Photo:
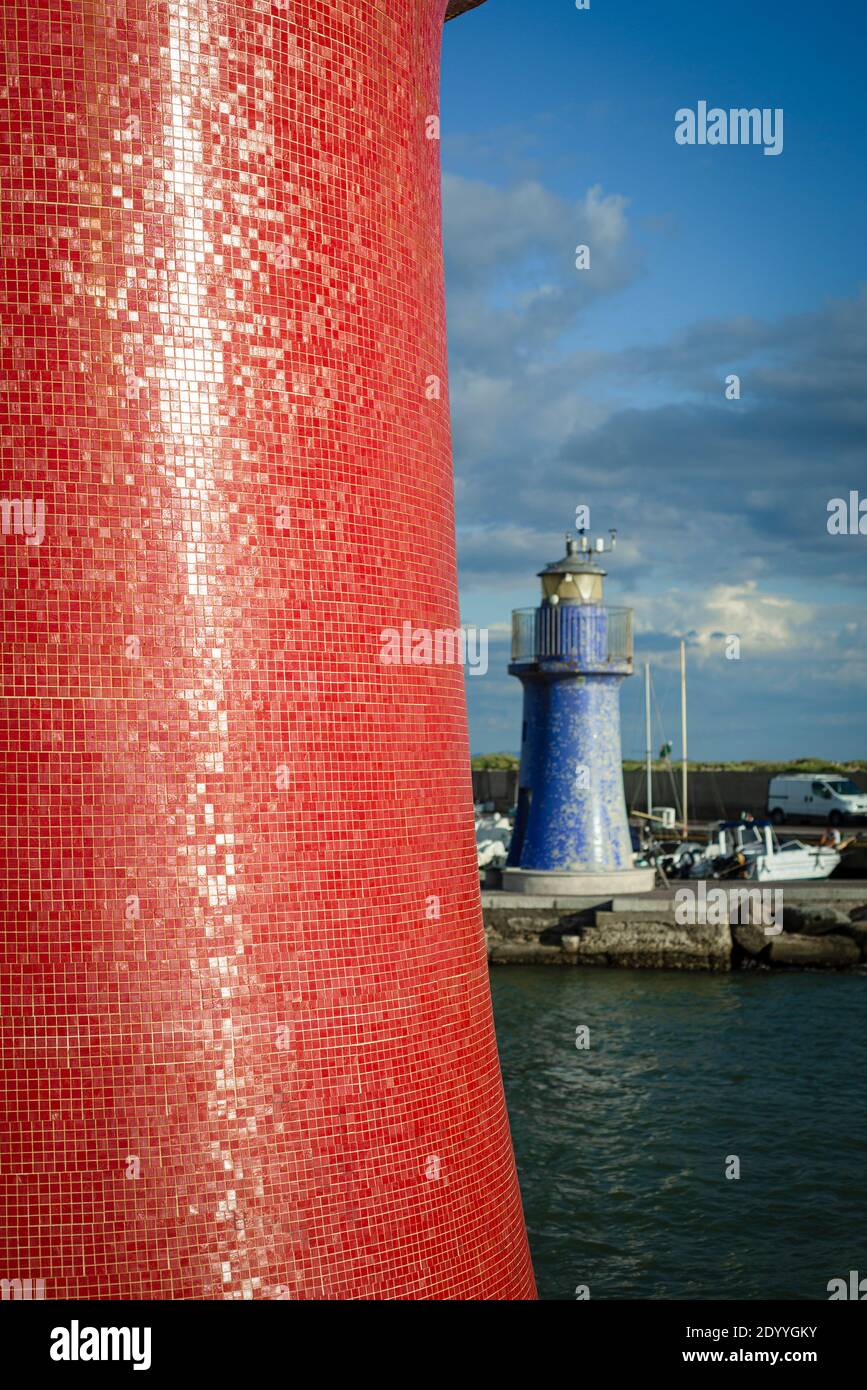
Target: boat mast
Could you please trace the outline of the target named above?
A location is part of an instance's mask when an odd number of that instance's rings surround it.
[[[687,785],[688,781],[687,742],[686,685],[686,666],[685,641],[681,639],[680,644],[681,709],[682,767],[682,798],[683,838],[688,840],[688,796]]]
[[[652,740],[651,717],[651,698],[650,667],[649,663],[645,663],[644,673],[645,679],[645,743],[646,765],[646,784],[647,812],[648,816],[652,815]]]

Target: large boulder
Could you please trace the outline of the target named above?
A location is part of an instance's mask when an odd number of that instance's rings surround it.
[[[827,905],[802,905],[796,906],[784,906],[783,923],[785,932],[797,935],[817,936],[839,931],[841,927],[848,926],[850,922],[849,914],[841,910]]]
[[[771,941],[770,958],[773,965],[840,969],[859,964],[861,952],[856,942],[842,935],[822,935],[812,936],[785,933]]]
[[[840,934],[849,938],[855,942],[861,951],[862,958],[867,958],[867,919],[856,917],[840,928]]]
[[[595,925],[583,929],[579,935],[570,935],[569,946],[578,945],[569,955],[577,964],[639,968],[728,971],[731,967],[732,939],[729,924],[678,925],[671,920],[655,918],[646,912],[597,912]]]
[[[733,930],[734,939],[740,948],[751,956],[758,957],[769,948],[774,936],[768,935],[762,927],[751,925],[735,926]]]

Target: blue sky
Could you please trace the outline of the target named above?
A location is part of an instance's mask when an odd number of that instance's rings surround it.
[[[651,660],[661,698],[661,723],[677,745],[676,652],[681,636],[689,643],[691,756],[708,758],[865,757],[867,698],[864,609],[867,537],[827,534],[827,501],[856,488],[867,499],[867,80],[867,16],[855,0],[711,4],[592,0],[590,11],[577,11],[572,0],[491,0],[445,28],[442,76],[444,221],[462,619],[491,629],[490,671],[467,680],[473,752],[518,749],[521,687],[506,674],[508,612],[537,601],[536,570],[560,553],[577,504],[590,505],[593,530],[619,529],[619,548],[609,567],[607,601],[636,608],[636,661]],[[675,111],[705,100],[709,106],[783,108],[784,151],[774,158],[755,146],[681,146],[674,141]],[[634,755],[642,745],[640,679],[623,688],[624,753]],[[578,243],[591,246],[591,270],[574,270]],[[741,377],[741,400],[725,400],[727,374]],[[740,661],[725,659],[728,635],[741,637]]]

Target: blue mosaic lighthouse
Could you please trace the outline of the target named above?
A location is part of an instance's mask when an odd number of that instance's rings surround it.
[[[542,602],[538,608],[513,611],[511,674],[521,679],[524,692],[522,740],[517,813],[503,887],[510,891],[596,895],[645,891],[653,887],[654,871],[634,868],[622,777],[619,707],[620,682],[632,673],[632,610],[605,606],[603,598],[604,571],[597,559],[614,548],[617,539],[591,541],[582,530],[577,538],[566,535],[566,556],[541,570]]]

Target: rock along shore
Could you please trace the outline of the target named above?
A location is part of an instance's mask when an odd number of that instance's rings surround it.
[[[724,971],[743,969],[804,969],[867,970],[867,884],[838,884],[825,880],[819,885],[776,885],[783,890],[782,929],[742,921],[743,911],[735,898],[728,920],[685,925],[676,921],[674,894],[680,883],[667,892],[604,900],[534,897],[497,891],[482,891],[482,902],[489,961],[492,965],[512,964]],[[741,890],[752,885],[731,885]]]

